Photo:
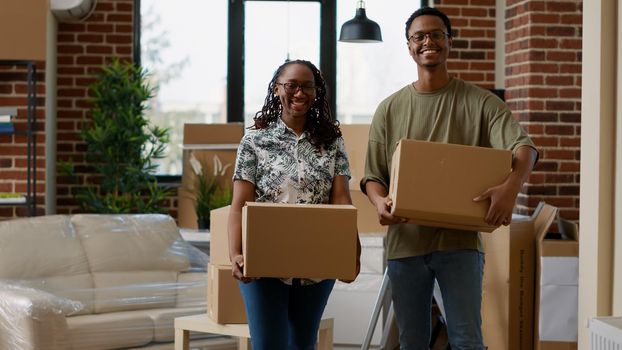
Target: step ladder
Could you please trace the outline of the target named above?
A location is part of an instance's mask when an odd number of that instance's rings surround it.
[[[398,332],[393,309],[393,305],[389,298],[388,303],[386,300],[391,294],[390,283],[388,275],[388,268],[385,268],[380,288],[374,307],[366,335],[362,344],[361,350],[369,350],[374,331],[380,316],[381,311],[383,307],[388,307],[388,310],[380,343],[380,350],[392,350],[399,346]],[[444,324],[445,312],[440,289],[437,282],[435,281],[433,296],[438,306],[441,313],[440,317]],[[436,337],[434,333],[439,334],[433,331],[432,342]]]

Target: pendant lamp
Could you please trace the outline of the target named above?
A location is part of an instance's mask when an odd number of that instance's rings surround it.
[[[358,1],[356,13],[355,17],[342,25],[340,35],[339,41],[343,42],[358,43],[375,43],[382,42],[381,30],[377,23],[367,18],[365,8],[364,1]]]

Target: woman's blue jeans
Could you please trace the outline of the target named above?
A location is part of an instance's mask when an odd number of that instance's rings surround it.
[[[400,350],[429,350],[431,330],[431,309],[434,281],[438,281],[444,305],[449,340],[452,350],[475,349],[484,349],[481,328],[481,314],[482,286],[484,263],[484,254],[475,250],[455,250],[451,251],[439,251],[420,256],[388,260],[388,273],[391,285],[393,305],[399,330]]]
[[[328,299],[336,280],[324,280],[313,285],[302,286],[299,279],[294,279],[292,285],[288,285],[275,278],[263,278],[247,283],[238,282],[244,300],[251,337],[252,350],[314,350],[316,344],[320,321]]]

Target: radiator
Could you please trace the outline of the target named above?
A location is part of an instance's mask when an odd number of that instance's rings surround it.
[[[593,318],[589,321],[588,325],[590,337],[590,350],[622,350],[622,317],[596,317],[598,318]]]

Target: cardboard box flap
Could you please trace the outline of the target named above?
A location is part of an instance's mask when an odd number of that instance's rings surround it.
[[[536,208],[532,216],[534,223],[534,230],[536,242],[541,242],[544,238],[547,232],[556,217],[559,209],[546,203],[541,201]]]
[[[559,217],[558,222],[558,228],[564,239],[572,240],[578,242],[579,240],[579,234],[578,225],[571,221]]]
[[[578,234],[578,227],[576,223],[560,218],[559,217],[557,222],[562,238],[560,239],[547,239],[545,237],[542,241],[538,241],[541,256],[546,257],[550,256],[561,257],[578,257],[579,253]]]

